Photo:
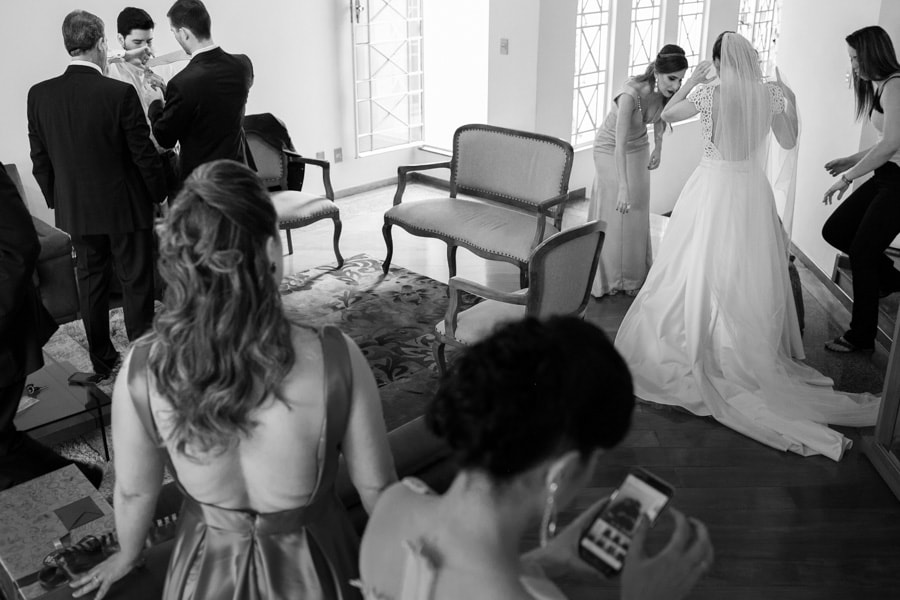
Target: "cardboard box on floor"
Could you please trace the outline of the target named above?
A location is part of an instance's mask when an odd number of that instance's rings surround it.
[[[115,531],[113,509],[73,464],[1,492],[0,493],[0,595],[10,600],[52,600],[72,597],[67,583],[49,590],[44,588],[38,580],[44,557],[56,549],[53,543],[68,534],[67,544],[74,545],[87,535],[101,536]],[[138,569],[112,587],[107,598],[158,598],[161,594],[171,543],[148,550],[146,566]]]

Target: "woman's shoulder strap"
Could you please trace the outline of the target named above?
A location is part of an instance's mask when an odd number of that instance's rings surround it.
[[[342,440],[349,415],[353,386],[353,373],[351,360],[346,339],[341,331],[336,327],[327,324],[321,329],[319,334],[322,345],[328,427],[326,434],[329,439],[336,441]]]
[[[133,347],[129,364],[127,376],[127,383],[130,396],[137,413],[146,431],[152,440],[158,445],[163,445],[151,412],[149,394],[148,362],[152,343],[147,340],[140,340]]]

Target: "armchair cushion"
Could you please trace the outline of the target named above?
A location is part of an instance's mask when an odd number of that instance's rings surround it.
[[[531,253],[537,227],[536,215],[499,204],[469,199],[444,197],[410,201],[393,206],[385,215],[385,219],[402,226],[409,231],[421,232],[436,237],[453,240],[457,243],[473,250],[505,257],[526,263]],[[544,239],[558,232],[548,218],[544,232]]]
[[[280,227],[296,227],[323,218],[339,214],[339,210],[335,203],[325,197],[298,191],[289,190],[272,192],[271,197],[277,213]]]
[[[455,340],[463,344],[470,345],[488,336],[499,324],[521,319],[526,316],[526,306],[507,303],[491,300],[485,300],[458,314],[457,319],[457,324],[454,335]],[[434,327],[440,335],[446,335],[446,322],[442,320]],[[526,288],[515,292],[516,295],[526,296],[528,291]]]

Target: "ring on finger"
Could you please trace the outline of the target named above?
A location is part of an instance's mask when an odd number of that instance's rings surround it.
[[[101,582],[100,581],[99,577],[96,574],[91,577],[92,582],[99,586]]]

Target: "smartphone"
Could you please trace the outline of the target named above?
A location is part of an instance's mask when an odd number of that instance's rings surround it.
[[[69,385],[73,385],[84,386],[89,385],[95,383],[94,378],[95,378],[94,374],[87,372],[75,372],[70,375],[68,379]]]
[[[622,570],[633,534],[642,515],[652,524],[667,505],[674,493],[674,487],[643,469],[633,469],[610,497],[608,504],[582,535],[579,544],[579,553],[583,560],[603,573],[607,577],[615,576]]]

